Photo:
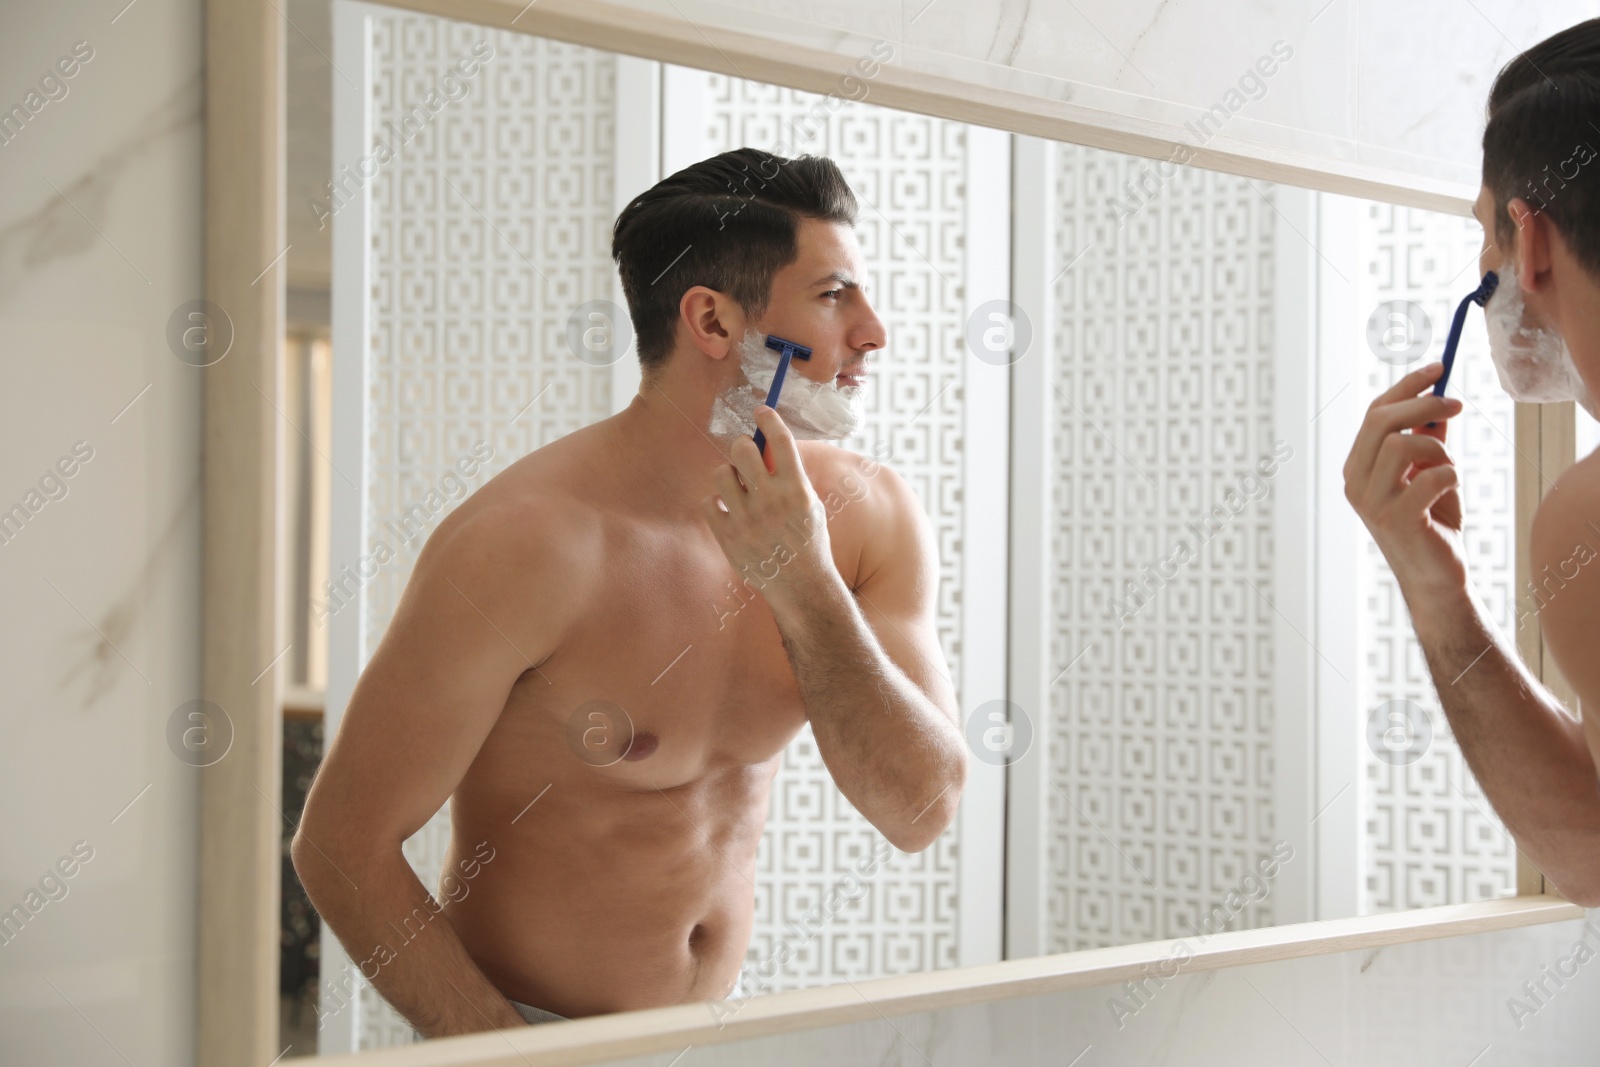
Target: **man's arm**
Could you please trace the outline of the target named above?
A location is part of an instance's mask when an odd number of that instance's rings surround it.
[[[737,569],[750,560],[769,561],[777,543],[787,550],[774,569],[750,568],[766,581],[761,590],[773,611],[823,759],[841,792],[896,848],[912,853],[929,847],[954,819],[968,770],[956,703],[934,624],[938,569],[932,533],[910,488],[887,467],[877,467],[870,490],[840,506],[867,509],[858,521],[873,533],[865,540],[859,605],[833,564],[824,521],[825,507],[811,492],[792,438],[778,416],[763,407],[756,413],[776,466],[770,473],[748,438],[735,442],[731,452],[747,488],[738,487],[729,468],[721,495],[730,510],[726,516],[707,512],[715,534]]]
[[[548,541],[537,522],[481,511],[437,530],[420,555],[394,616],[358,683],[312,786],[292,847],[292,860],[311,900],[366,978],[427,1038],[524,1025],[522,1017],[474,964],[447,919],[402,854],[401,843],[428,821],[454,790],[496,721],[516,680],[552,649],[563,607],[549,598],[563,584],[546,580],[533,541]],[[505,535],[509,523],[518,525],[521,542]]]
[[[1595,764],[1585,743],[1581,726],[1525,667],[1513,646],[1500,634],[1475,591],[1466,588],[1447,598],[1406,599],[1432,677],[1457,742],[1470,769],[1523,852],[1567,898],[1586,907],[1600,906],[1600,805]]]
[[[1402,591],[1446,716],[1468,765],[1521,849],[1567,897],[1584,906],[1600,905],[1600,805],[1595,766],[1576,722],[1522,664],[1514,648],[1500,635],[1469,582],[1460,535],[1462,522],[1455,470],[1441,440],[1422,432],[1405,432],[1431,421],[1443,421],[1460,410],[1459,401],[1416,395],[1437,380],[1440,364],[1431,364],[1406,376],[1372,403],[1345,466],[1346,495],[1384,553]]]

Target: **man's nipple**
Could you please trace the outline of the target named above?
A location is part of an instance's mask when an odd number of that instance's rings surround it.
[[[623,754],[623,759],[632,761],[641,760],[653,754],[659,746],[659,740],[657,736],[648,732],[640,732],[633,735],[629,749]]]

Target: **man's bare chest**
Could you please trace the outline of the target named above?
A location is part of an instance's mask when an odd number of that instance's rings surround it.
[[[514,688],[502,717],[503,741],[526,740],[554,764],[550,769],[627,785],[658,787],[690,781],[710,771],[767,762],[777,756],[804,724],[805,710],[774,616],[757,589],[739,581],[714,544],[682,540],[614,546],[602,581],[587,591],[583,609],[550,657],[524,674]]]

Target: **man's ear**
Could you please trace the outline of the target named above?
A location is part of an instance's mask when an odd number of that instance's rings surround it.
[[[695,349],[712,359],[723,359],[733,352],[745,330],[743,309],[725,294],[704,286],[695,286],[688,289],[680,300],[679,325]]]
[[[1515,246],[1506,253],[1516,265],[1516,272],[1522,289],[1529,292],[1536,291],[1547,284],[1551,261],[1550,240],[1560,240],[1559,234],[1554,234],[1549,218],[1542,212],[1534,212],[1522,198],[1511,198],[1506,207],[1515,228]]]

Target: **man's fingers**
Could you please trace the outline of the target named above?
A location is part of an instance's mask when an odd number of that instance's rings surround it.
[[[725,503],[741,499],[746,491],[740,483],[733,467],[729,466],[722,466],[717,468],[713,475],[714,486]]]
[[[752,491],[757,491],[769,475],[766,463],[752,438],[742,436],[734,440],[730,448],[730,461],[743,478],[746,487]]]
[[[766,405],[760,405],[755,412],[755,420],[765,435],[767,451],[773,461],[772,473],[781,476],[792,470],[800,469],[800,461],[797,448],[791,432],[777,412]]]
[[[1424,426],[1428,421],[1439,421],[1459,413],[1461,402],[1455,398],[1435,397],[1430,394],[1396,402],[1375,410],[1368,415],[1367,423],[1382,428],[1382,433],[1387,433]]]
[[[1399,496],[1397,508],[1404,515],[1424,515],[1429,512],[1438,500],[1448,492],[1454,490],[1458,482],[1457,471],[1453,465],[1443,464],[1419,472]]]
[[[1368,498],[1384,499],[1399,492],[1406,486],[1401,479],[1413,464],[1429,467],[1450,463],[1450,457],[1443,445],[1433,437],[1419,434],[1396,434],[1388,435],[1382,443],[1368,486]]]
[[[1414,433],[1418,435],[1430,437],[1442,442],[1446,440],[1447,432],[1449,424],[1448,420],[1436,420],[1436,425],[1431,428],[1426,425],[1415,428]]]
[[[1346,477],[1360,480],[1372,469],[1385,439],[1401,430],[1424,426],[1429,421],[1443,421],[1459,411],[1460,402],[1449,398],[1439,398],[1430,396],[1393,401],[1387,405],[1370,407],[1358,433],[1346,467]]]
[[[1404,398],[1416,397],[1425,387],[1430,387],[1438,379],[1443,369],[1442,363],[1434,362],[1407,374],[1373,400],[1369,406],[1369,410],[1384,406]]]

